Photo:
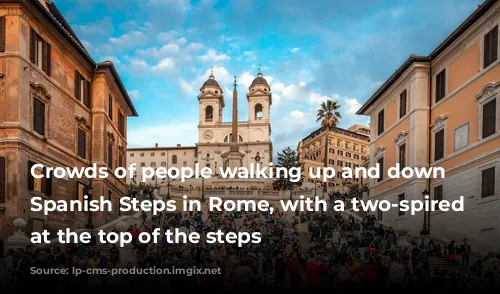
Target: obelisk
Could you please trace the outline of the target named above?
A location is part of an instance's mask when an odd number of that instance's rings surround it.
[[[238,127],[238,95],[236,85],[237,87],[236,81],[236,77],[235,75],[233,97],[232,120],[232,130],[231,139],[230,152],[228,156],[229,164],[230,169],[242,167],[242,160],[243,154],[239,152],[239,145],[238,138],[239,140]]]

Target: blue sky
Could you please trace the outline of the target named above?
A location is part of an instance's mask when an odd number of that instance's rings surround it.
[[[412,53],[426,55],[451,33],[482,1],[473,0],[355,1],[311,1],[283,0],[268,1],[246,0],[231,1],[213,0],[56,0],[54,1],[96,61],[110,60],[114,62],[139,113],[139,117],[129,119],[129,147],[153,146],[156,142],[161,146],[194,145],[197,140],[198,106],[197,96],[200,86],[209,76],[211,67],[225,94],[226,100],[224,120],[229,122],[231,114],[232,76],[237,75],[239,87],[239,120],[247,120],[246,92],[260,65],[273,93],[273,104],[271,108],[272,136],[275,152],[286,146],[296,147],[299,140],[318,127],[315,116],[319,103],[329,97],[342,104],[340,128],[357,123],[368,124],[368,118],[354,115],[358,108],[397,68]]]

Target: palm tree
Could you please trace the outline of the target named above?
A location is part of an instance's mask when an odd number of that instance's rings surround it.
[[[341,106],[335,101],[329,99],[329,100],[322,102],[318,110],[317,115],[317,122],[321,121],[322,128],[325,132],[325,139],[324,162],[324,167],[326,168],[328,164],[328,157],[329,145],[328,147],[329,139],[329,131],[337,126],[341,117],[339,110]],[[323,192],[326,193],[327,191],[327,184],[325,181],[323,184]]]

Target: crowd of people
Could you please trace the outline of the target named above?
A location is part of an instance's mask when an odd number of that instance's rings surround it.
[[[500,256],[490,254],[469,264],[472,251],[466,240],[459,245],[453,242],[448,246],[442,246],[431,240],[427,242],[410,240],[409,246],[403,246],[402,237],[391,228],[384,228],[371,216],[360,222],[337,213],[297,213],[292,217],[278,211],[271,215],[267,213],[239,212],[183,213],[179,212],[156,215],[128,228],[133,238],[133,261],[123,264],[120,248],[114,245],[100,251],[95,245],[69,244],[63,249],[57,246],[40,248],[29,246],[24,249],[9,250],[1,260],[0,281],[2,289],[10,286],[27,287],[36,284],[50,289],[69,290],[97,286],[102,287],[112,285],[128,290],[152,286],[170,287],[174,289],[217,289],[224,288],[244,290],[283,287],[294,289],[309,288],[354,289],[365,287],[398,289],[405,288],[431,289],[440,288],[471,288],[500,289]],[[202,241],[196,244],[170,244],[164,238],[162,242],[145,244],[137,241],[140,232],[147,231],[152,232],[157,228],[164,230],[176,228],[203,233],[214,230],[261,232],[261,244],[249,244],[239,247],[235,244],[208,244]],[[220,274],[159,274],[147,275],[125,274],[115,278],[105,274],[72,274],[74,269],[103,268],[113,268],[117,267],[134,268],[220,268]],[[42,270],[55,269],[67,269],[70,274],[60,275],[51,272],[43,275],[31,274],[33,268]],[[433,258],[448,258],[448,267],[431,267],[429,260]]]

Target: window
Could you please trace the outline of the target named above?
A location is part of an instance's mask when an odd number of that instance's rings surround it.
[[[108,190],[108,200],[111,201],[112,201],[112,191],[110,190]]]
[[[154,151],[153,153],[152,151],[150,154],[151,157],[154,157],[155,155]]]
[[[82,158],[86,158],[86,132],[80,128],[78,128],[78,156]]]
[[[334,154],[335,154],[335,152],[334,148],[329,148],[329,153]]]
[[[384,132],[384,110],[381,110],[378,114],[378,119],[377,121],[378,125],[378,130],[377,134],[380,135]]]
[[[161,152],[161,156],[165,156],[165,152]]]
[[[140,164],[141,167],[145,167],[145,163],[143,162],[141,163]]]
[[[5,52],[5,17],[3,16],[1,17],[0,18],[0,52]]]
[[[439,202],[442,201],[443,197],[443,186],[441,185],[434,187],[434,200],[439,201]]]
[[[399,196],[398,194],[398,202],[400,203],[405,200],[405,196],[404,194],[400,194]],[[406,213],[405,212],[399,209],[398,210],[398,216],[402,216]]]
[[[32,176],[31,171],[32,167],[36,164],[32,161],[28,161],[28,190],[31,191],[35,191],[41,193],[43,193],[48,196],[52,195],[52,177],[48,178],[42,177],[44,178],[36,178]],[[36,169],[33,174],[40,175],[45,174],[43,169]]]
[[[339,150],[338,151],[338,155],[343,156],[343,151]]]
[[[156,162],[151,162],[151,166],[150,164],[151,167],[156,167]]]
[[[111,95],[109,95],[108,98],[108,117],[111,119],[109,120],[113,120],[113,99]]]
[[[161,162],[161,167],[166,167],[166,162]]]
[[[134,157],[134,153],[130,153],[130,157]]]
[[[84,104],[87,108],[91,108],[91,85],[76,69],[75,74],[75,97]]]
[[[262,120],[263,114],[263,107],[260,103],[255,105],[255,120]]]
[[[490,65],[497,60],[498,56],[498,24],[497,26],[487,33],[484,37],[484,68],[488,67]]]
[[[140,157],[144,157],[144,153],[140,153]]]
[[[77,182],[76,200],[78,200],[83,203],[85,200],[84,196],[86,195],[86,187],[83,183]]]
[[[482,171],[481,188],[481,197],[486,197],[493,196],[495,193],[495,167],[491,167]]]
[[[121,152],[119,152],[118,159],[118,167],[122,167],[124,166],[123,157],[123,153]]]
[[[185,150],[183,153],[183,154],[185,157],[187,153],[186,152]]]
[[[359,160],[359,158],[360,158],[358,154],[354,154],[353,157],[355,160]]]
[[[351,163],[350,162],[346,162],[346,167],[351,168]]]
[[[213,118],[213,107],[210,105],[208,105],[205,110],[205,120],[207,121],[211,121]]]
[[[482,137],[483,139],[488,137],[492,135],[496,132],[496,99],[494,99],[489,102],[483,105],[482,127]]]
[[[444,157],[444,129],[441,130],[435,133],[435,137],[434,156],[434,160],[436,161]]]
[[[172,157],[172,164],[177,164],[177,157],[178,156],[174,155]]]
[[[41,69],[47,74],[50,75],[51,73],[51,48],[50,44],[45,41],[37,34],[33,28],[31,28],[30,35],[30,58],[31,62]]]
[[[343,162],[339,160],[338,162],[337,160],[337,165],[341,167],[343,166]]]
[[[405,143],[399,146],[399,161],[401,171],[405,166],[406,168],[406,143]]]
[[[125,134],[125,119],[123,114],[119,111],[118,114],[118,128],[121,135],[124,136]]]
[[[405,116],[407,111],[407,92],[405,89],[400,95],[400,102],[399,107],[400,105],[399,114],[399,118],[401,118]]]
[[[45,135],[45,103],[39,99],[38,98],[34,98],[33,113],[33,130],[39,134],[43,136]]]
[[[333,159],[329,159],[329,164],[332,164],[333,165],[335,161]]]
[[[351,153],[350,152],[346,152],[346,157],[351,158]]]
[[[187,161],[183,161],[183,166],[186,167],[187,165]]]
[[[0,203],[5,203],[5,188],[6,174],[6,170],[5,157],[0,157]],[[1,25],[1,20],[0,23]]]
[[[108,159],[108,167],[111,169],[113,169],[113,144],[110,142],[108,142],[108,151],[107,149],[108,153],[107,151]]]
[[[444,68],[442,71],[437,74],[436,79],[435,99],[436,104],[438,102],[445,97],[446,93],[445,87],[446,83],[446,71]]]
[[[384,177],[384,171],[385,173],[384,166],[384,157],[380,157],[377,161],[377,163],[379,167],[379,179],[378,177],[377,182],[379,182],[383,181]]]

